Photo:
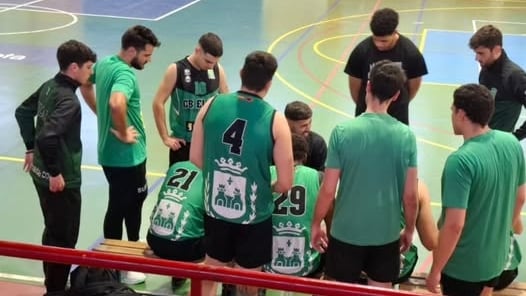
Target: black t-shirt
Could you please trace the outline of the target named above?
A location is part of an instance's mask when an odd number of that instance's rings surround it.
[[[323,171],[325,167],[325,163],[327,154],[327,146],[325,140],[318,134],[312,131],[311,131],[307,139],[309,147],[309,151],[307,159],[304,164],[306,166],[314,169],[319,171]]]
[[[366,84],[369,78],[369,72],[376,62],[387,59],[393,62],[398,62],[404,70],[408,79],[416,78],[424,75],[428,73],[426,64],[422,55],[412,41],[400,34],[397,43],[391,50],[385,51],[379,51],[374,44],[372,37],[368,37],[357,45],[350,55],[345,68],[344,72],[351,76],[362,80],[362,86],[360,90],[358,102],[356,108],[355,115],[357,116],[366,110],[365,95]],[[402,91],[398,99],[392,103],[388,111],[393,116],[403,123],[408,124],[408,106],[409,102],[408,85],[406,82],[406,86]]]

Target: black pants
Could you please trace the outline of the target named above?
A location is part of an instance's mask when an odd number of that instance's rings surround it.
[[[499,277],[494,278],[486,281],[476,282],[469,282],[450,277],[443,273],[442,273],[440,282],[442,287],[442,291],[444,295],[453,296],[479,296],[482,291],[485,287],[495,287],[498,282]]]
[[[66,188],[60,192],[50,192],[48,187],[35,183],[35,187],[39,197],[40,204],[44,219],[44,230],[42,236],[42,244],[48,246],[52,246],[68,248],[75,248],[77,241],[79,232],[81,208],[81,197],[80,188]],[[65,289],[71,265],[43,262],[43,267],[45,278],[45,285],[48,293],[59,292],[64,291]]]
[[[175,151],[171,149],[169,149],[169,166],[171,167],[174,163],[184,161],[188,161],[189,159],[190,146],[190,142],[187,142],[186,145],[181,146],[181,148]]]
[[[133,167],[111,167],[103,166],[103,170],[109,185],[109,196],[108,205],[104,221],[104,237],[110,239],[122,239],[123,230],[122,226],[123,220],[126,227],[127,235],[129,241],[138,241],[141,222],[142,206],[145,199],[148,193],[148,189],[146,179],[146,160],[142,163]]]

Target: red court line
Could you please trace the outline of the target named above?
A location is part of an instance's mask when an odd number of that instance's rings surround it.
[[[336,74],[341,73],[341,68],[340,64],[336,64],[325,80],[316,94],[313,98],[320,99],[323,94],[327,89],[326,85],[329,85],[336,76]],[[349,55],[351,51],[354,47],[358,37],[363,33],[364,29],[369,23],[369,18],[362,22],[358,30],[357,34],[352,38],[351,42],[348,47],[347,47],[339,58],[339,60],[345,60]],[[378,9],[382,2],[381,0],[377,0],[371,12],[371,15]]]
[[[417,273],[421,273],[426,272],[430,269],[433,259],[432,253],[429,253],[425,260],[424,261],[419,267],[417,270]]]
[[[348,98],[348,94],[343,93],[337,89],[329,85],[324,84],[322,80],[315,76],[315,75],[306,65],[303,58],[303,54],[305,46],[317,36],[315,36],[311,35],[308,39],[304,40],[300,45],[298,49],[298,55],[297,53],[298,62],[299,66],[308,77],[315,82],[327,88],[339,96],[344,98]],[[324,32],[325,34],[330,33],[335,30],[328,30]],[[354,41],[350,43],[353,45]],[[309,104],[313,106],[313,103]]]

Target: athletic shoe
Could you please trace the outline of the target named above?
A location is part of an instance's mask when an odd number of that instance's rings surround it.
[[[128,285],[134,285],[138,284],[143,283],[145,282],[146,276],[144,273],[132,271],[121,271],[121,282]]]

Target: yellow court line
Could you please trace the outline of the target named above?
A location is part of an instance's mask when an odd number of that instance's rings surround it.
[[[360,14],[345,16],[327,20],[311,23],[286,32],[274,40],[267,49],[271,54],[281,41],[292,35],[312,27],[342,21],[364,17],[369,17],[370,13],[363,13],[365,14]],[[278,70],[275,74],[276,78],[282,82],[287,87],[306,99],[330,111],[348,118],[352,118],[355,116],[336,108],[313,97],[296,87],[282,76]],[[426,11],[426,12],[439,11],[447,11],[452,10],[456,11],[463,10],[473,10],[510,9],[516,9],[521,10],[526,9],[526,7],[522,6],[495,7],[493,6],[481,6],[479,7],[453,7],[431,8],[425,8],[398,10],[398,13],[406,13]],[[453,151],[454,148],[421,138],[417,139],[421,141],[434,146]],[[454,85],[433,83],[427,83],[425,84],[451,86],[458,86]],[[421,45],[422,51],[424,45]]]
[[[319,56],[332,62],[340,64],[345,65],[347,61],[342,61],[338,59],[329,56],[321,51],[320,47],[322,44],[333,40],[353,37],[358,36],[368,36],[371,34],[369,33],[357,33],[359,34],[354,33],[356,34],[351,34],[337,35],[321,39],[313,44],[313,51]],[[410,35],[418,36],[422,34],[414,33],[406,33],[402,32],[401,34],[405,35],[406,36],[412,36]]]
[[[4,161],[17,162],[23,163],[25,159],[21,158],[10,157],[4,156],[0,156],[0,161]],[[90,165],[81,165],[81,169],[91,170],[98,171],[102,171],[102,167],[98,166]],[[147,171],[146,175],[148,176],[157,177],[165,177],[165,174],[154,172]]]
[[[419,45],[419,50],[422,54],[424,51],[425,46],[427,39],[427,35],[428,31],[425,27],[422,32],[422,34]]]

